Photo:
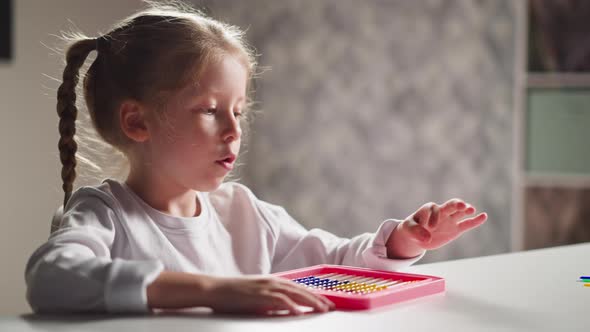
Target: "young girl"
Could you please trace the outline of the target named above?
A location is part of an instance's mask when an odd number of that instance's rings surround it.
[[[222,181],[232,169],[240,148],[242,131],[241,120],[247,112],[249,85],[256,68],[253,53],[243,40],[240,30],[183,7],[151,5],[148,9],[130,17],[104,35],[96,38],[81,38],[69,47],[62,83],[58,91],[59,147],[65,196],[60,226],[41,247],[33,253],[26,267],[27,299],[35,312],[69,312],[94,311],[119,312],[145,312],[154,309],[209,307],[218,312],[265,313],[279,309],[300,315],[300,306],[309,306],[322,313],[334,307],[330,301],[293,282],[268,275],[275,272],[323,263],[393,270],[408,266],[423,256],[426,250],[438,248],[484,222],[487,217],[484,213],[474,216],[475,208],[457,198],[440,205],[428,202],[405,220],[385,220],[376,231],[345,239],[318,229],[307,230],[290,217],[283,208],[260,200],[244,185]],[[94,127],[103,139],[124,153],[131,166],[125,182],[107,179],[97,186],[82,187],[72,194],[76,161],[75,122],[77,114],[75,89],[78,82],[78,71],[91,51],[98,53],[83,79],[84,96]]]

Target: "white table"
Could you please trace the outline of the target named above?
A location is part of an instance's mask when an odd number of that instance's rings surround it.
[[[577,281],[580,275],[590,275],[590,243],[546,249],[414,266],[405,271],[440,276],[446,278],[447,292],[373,310],[346,312],[338,311],[322,314],[310,314],[299,317],[256,318],[252,317],[217,315],[200,312],[165,314],[145,316],[91,315],[75,316],[39,316],[28,314],[0,318],[0,331],[14,332],[27,331],[191,331],[282,331],[296,331],[300,332],[317,331],[353,331],[357,332],[382,331],[590,331],[590,288]]]

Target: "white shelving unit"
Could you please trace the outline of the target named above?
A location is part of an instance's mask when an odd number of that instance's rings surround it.
[[[526,79],[526,88],[575,88],[579,87],[586,88],[590,88],[590,73],[542,73],[531,72],[525,73]]]
[[[549,187],[553,188],[557,187],[566,188],[577,189],[590,188],[590,176],[585,174],[575,175],[569,175],[550,173],[526,172],[524,183],[525,187]]]
[[[524,173],[526,163],[524,149],[524,128],[526,117],[525,113],[526,107],[526,85],[527,52],[528,16],[527,1],[515,1],[515,54],[513,106],[513,121],[514,125],[513,138],[513,171],[512,194],[511,227],[511,251],[520,251],[524,249],[524,226],[525,222],[524,207],[525,188]]]
[[[529,18],[528,0],[516,2],[515,53],[514,116],[514,135],[513,156],[514,164],[513,203],[511,226],[511,243],[512,251],[519,251],[525,249],[525,239],[526,211],[525,200],[527,188],[550,188],[583,189],[590,188],[590,174],[567,174],[555,172],[540,172],[527,170],[527,107],[528,90],[532,88],[585,88],[590,90],[590,73],[576,73],[528,72],[528,34]],[[590,141],[588,144],[590,154]]]

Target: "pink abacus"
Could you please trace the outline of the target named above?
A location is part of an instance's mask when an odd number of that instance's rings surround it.
[[[325,296],[335,303],[337,309],[368,309],[400,302],[433,294],[444,292],[445,288],[445,282],[443,278],[432,276],[378,270],[345,266],[324,264],[277,273],[276,275],[304,285],[313,291]]]

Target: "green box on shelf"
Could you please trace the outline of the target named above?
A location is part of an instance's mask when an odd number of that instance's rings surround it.
[[[527,98],[527,105],[526,166],[528,171],[542,173],[575,174],[590,175],[590,88],[529,88]]]

